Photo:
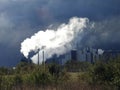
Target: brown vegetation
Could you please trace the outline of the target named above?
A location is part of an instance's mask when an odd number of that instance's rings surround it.
[[[115,89],[119,90],[120,88],[120,59],[118,58],[114,60],[110,60],[107,62],[99,61],[94,64],[91,64],[87,62],[68,62],[63,66],[60,66],[56,64],[50,64],[45,66],[45,70],[43,65],[39,65],[30,64],[23,62],[19,63],[16,68],[17,69],[10,69],[1,67],[0,70],[0,90],[117,90]],[[77,65],[75,64],[77,63]]]

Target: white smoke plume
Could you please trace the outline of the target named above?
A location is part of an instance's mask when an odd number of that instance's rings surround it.
[[[100,49],[98,49],[98,54],[101,55],[104,53],[104,50]]]
[[[45,53],[45,58],[49,58],[53,55],[55,54],[60,55],[65,53],[69,51],[74,47],[76,46],[76,42],[80,41],[81,40],[85,30],[89,27],[89,22],[88,18],[82,18],[74,17],[72,18],[71,18],[67,24],[65,23],[62,24],[58,26],[58,28],[54,30],[55,29],[49,29],[42,31],[41,29],[40,31],[36,33],[30,38],[25,39],[21,44],[21,50],[20,50],[22,54],[26,57],[28,57],[28,56],[31,51],[35,51],[35,52],[39,49],[40,49],[40,53],[39,51],[40,57],[40,64],[42,61],[42,53],[43,49]],[[34,63],[37,63],[37,54],[35,55],[31,58]]]

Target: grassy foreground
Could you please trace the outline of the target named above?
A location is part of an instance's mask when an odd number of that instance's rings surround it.
[[[19,63],[15,69],[1,67],[0,70],[0,90],[120,90],[120,60],[118,59],[116,60],[112,60],[108,62],[96,62],[95,64],[91,64],[86,62],[69,62],[64,65],[65,66],[60,66],[56,64],[50,64],[45,66],[45,67],[42,65],[37,66],[39,65],[30,64],[23,62]]]

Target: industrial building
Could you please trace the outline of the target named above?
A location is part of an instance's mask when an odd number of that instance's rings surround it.
[[[106,61],[111,59],[115,59],[119,57],[120,57],[120,50],[105,50],[101,58],[104,60],[106,60]]]
[[[56,54],[55,54],[50,58],[45,60],[45,63],[54,63],[58,64],[63,65],[68,61],[70,60],[84,62],[84,61],[87,62],[93,63],[97,61],[98,60],[102,60],[107,61],[111,59],[115,59],[119,57],[120,59],[120,50],[103,50],[105,51],[101,54],[99,53],[99,49],[95,49],[88,47],[86,48],[76,49],[72,49],[72,50],[62,55],[59,55],[59,56]],[[31,63],[32,62],[30,58],[26,59],[28,58],[24,58],[20,60],[23,62],[27,62]],[[43,53],[43,61],[44,59],[44,51]],[[39,58],[38,59],[38,64],[39,62]],[[39,57],[39,53],[38,56]]]
[[[86,61],[92,63],[94,63],[97,59],[98,61],[99,57],[98,50],[96,49],[91,48],[87,47],[88,48],[78,49],[74,49],[69,52],[68,52],[65,54],[58,56],[56,54],[52,56],[53,57],[48,59],[47,58],[46,63],[56,63],[62,65],[63,65],[69,60],[82,61]]]

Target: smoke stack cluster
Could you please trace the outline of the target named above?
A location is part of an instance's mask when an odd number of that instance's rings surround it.
[[[55,54],[60,55],[65,53],[69,51],[74,47],[76,47],[76,43],[81,41],[82,38],[85,32],[85,30],[87,30],[89,26],[89,20],[86,18],[82,18],[74,17],[72,18],[71,18],[67,24],[65,23],[62,24],[58,26],[58,28],[54,30],[54,29],[41,30],[29,38],[25,39],[21,44],[21,50],[20,50],[22,54],[26,57],[28,57],[29,53],[32,51],[36,52],[39,48],[40,52],[39,50],[39,63],[42,63],[43,62],[42,55],[43,50],[45,53],[44,59],[45,58],[49,58],[53,55]],[[37,63],[38,59],[37,58],[38,55],[37,54],[35,55],[31,58],[34,63]],[[44,50],[43,49],[44,46]]]

